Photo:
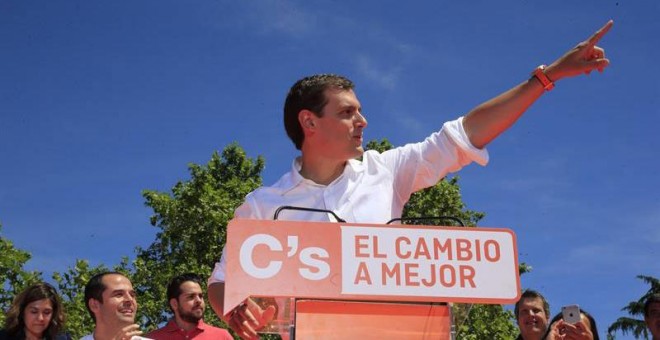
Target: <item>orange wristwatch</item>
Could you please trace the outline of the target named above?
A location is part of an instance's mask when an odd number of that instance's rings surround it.
[[[554,82],[548,78],[544,71],[546,67],[546,65],[540,65],[532,72],[532,76],[536,78],[542,85],[545,91],[549,91],[553,89],[554,87]]]

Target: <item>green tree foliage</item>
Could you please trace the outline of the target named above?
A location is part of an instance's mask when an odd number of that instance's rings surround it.
[[[261,173],[264,167],[264,160],[260,157],[255,160],[247,157],[243,149],[235,143],[225,148],[220,156],[216,151],[206,165],[189,164],[190,179],[178,182],[169,193],[147,190],[143,192],[146,206],[152,208],[154,213],[151,217],[151,225],[159,229],[155,240],[147,249],[138,248],[134,268],[133,281],[140,298],[140,309],[146,321],[145,326],[151,329],[164,322],[171,315],[166,299],[166,285],[172,277],[187,272],[194,272],[206,278],[210,276],[214,263],[218,261],[225,242],[227,223],[234,217],[234,211],[243,201],[246,195],[261,185]],[[211,308],[207,308],[206,320],[210,322],[217,320]]]
[[[73,268],[62,274],[55,272],[53,278],[57,289],[62,299],[63,307],[66,312],[67,318],[64,331],[70,333],[75,340],[91,332],[94,326],[84,304],[83,297],[84,287],[89,278],[100,271],[104,271],[106,267],[100,266],[91,269],[86,261],[78,260]],[[5,312],[11,304],[13,297],[30,285],[43,281],[41,272],[24,270],[24,266],[31,256],[28,252],[15,248],[11,242],[5,238],[0,236],[0,282],[3,282],[0,286],[0,325],[4,324]]]
[[[264,168],[264,160],[260,157],[256,159],[248,158],[243,149],[234,143],[226,147],[221,154],[214,153],[206,165],[189,164],[190,179],[176,183],[170,192],[144,190],[145,205],[154,210],[149,222],[159,230],[151,246],[136,249],[136,259],[130,263],[126,257],[112,270],[123,272],[131,279],[138,294],[138,322],[148,331],[162,325],[171,315],[166,299],[166,285],[173,276],[186,272],[195,272],[204,277],[210,276],[214,263],[218,260],[225,242],[227,224],[233,217],[234,211],[242,202],[247,194],[261,185],[261,173]],[[404,210],[403,217],[450,216],[459,218],[468,226],[474,226],[485,214],[467,209],[461,198],[457,176],[443,181],[432,187],[412,195]],[[64,273],[55,273],[53,277],[62,296],[68,315],[67,330],[75,339],[92,331],[93,324],[83,301],[84,287],[90,277],[108,268],[103,265],[92,267],[85,260],[79,260]],[[500,305],[454,305],[453,312],[455,317],[459,339],[514,338],[517,334],[512,322],[512,313],[505,311]],[[29,273],[22,271],[23,264],[29,259],[29,254],[13,248],[8,241],[0,238],[0,245],[2,252],[0,278],[4,283],[0,291],[0,306],[6,306],[9,297],[17,288],[39,279],[39,273]],[[367,148],[383,151],[393,147],[387,140],[369,142]],[[204,319],[210,323],[220,324],[218,319],[208,307]],[[450,224],[450,220],[420,222],[424,224]],[[264,336],[265,340],[279,337]]]
[[[467,227],[474,227],[486,214],[467,209],[462,200],[458,183],[459,178],[455,176],[441,181],[433,186],[413,194],[404,208],[403,217],[410,218],[448,216],[459,218]],[[513,313],[504,309],[501,305],[455,304],[452,309],[457,333],[457,339],[514,339],[519,332],[512,322],[514,318]],[[367,149],[383,152],[392,148],[392,144],[384,139],[380,141],[372,141],[367,144]],[[418,223],[429,225],[453,225],[450,220],[425,220]],[[521,273],[532,269],[523,263],[520,268]]]
[[[627,312],[631,317],[620,317],[608,327],[608,338],[614,338],[615,332],[620,332],[624,335],[631,333],[637,339],[642,338],[647,339],[649,335],[648,330],[644,321],[644,305],[645,303],[651,295],[660,293],[660,279],[651,276],[639,275],[636,277],[651,286],[649,290],[636,301],[632,301],[625,307],[621,310]]]
[[[11,241],[5,238],[0,234],[0,325],[4,325],[5,313],[9,308],[15,295],[28,286],[41,280],[41,273],[37,271],[28,271],[24,269],[25,264],[32,257],[28,252],[15,248]],[[2,225],[0,222],[0,232],[2,231]]]
[[[484,305],[476,304],[474,305],[468,305],[467,311],[466,320],[457,324],[457,339],[471,340],[492,339],[514,339],[518,334],[518,330],[511,321],[514,317],[512,312],[504,310],[501,305]],[[457,305],[463,308],[467,305]],[[465,312],[461,311],[461,315],[465,315]]]

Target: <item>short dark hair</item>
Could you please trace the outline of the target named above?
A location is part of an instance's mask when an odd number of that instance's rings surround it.
[[[590,329],[593,335],[593,340],[599,340],[599,336],[597,328],[596,322],[592,315],[585,310],[580,307],[580,313],[585,315],[589,319],[590,325]],[[555,315],[549,323],[549,325],[542,339],[546,339],[552,330],[552,325],[558,321],[558,320],[563,319],[563,314],[564,313],[560,312],[556,315]]]
[[[197,283],[201,288],[202,284],[202,281],[200,276],[194,273],[185,273],[172,278],[168,285],[167,290],[167,298],[168,306],[172,309],[169,303],[170,299],[178,299],[181,293],[181,285],[184,283],[189,281]]]
[[[547,319],[550,315],[550,308],[549,304],[543,295],[537,291],[529,289],[526,289],[521,295],[520,299],[516,303],[514,309],[514,314],[517,320],[519,316],[519,306],[524,299],[534,299],[538,298],[542,300],[543,304],[543,308]]]
[[[121,273],[117,272],[113,272],[107,271],[94,275],[87,283],[85,287],[84,293],[84,297],[85,305],[94,322],[96,323],[96,319],[94,314],[89,306],[89,302],[92,298],[102,303],[103,303],[103,293],[107,287],[104,284],[102,280],[107,275],[120,275],[125,277],[125,275]]]
[[[14,337],[21,338],[20,335],[24,330],[25,326],[24,314],[25,310],[30,303],[44,299],[50,300],[52,307],[52,316],[48,325],[43,334],[46,339],[55,339],[56,335],[63,329],[66,317],[63,310],[63,306],[61,300],[54,287],[47,283],[38,283],[30,286],[15,296],[9,309],[6,314],[5,329],[12,339]]]
[[[655,293],[651,295],[650,295],[644,304],[644,316],[647,317],[649,316],[649,311],[652,304],[656,303],[660,303],[660,293]]]
[[[353,82],[347,78],[339,75],[331,74],[317,74],[300,79],[291,87],[286,98],[284,108],[284,123],[287,134],[299,151],[301,149],[304,139],[303,131],[298,120],[298,116],[299,112],[306,109],[314,113],[320,118],[322,115],[322,111],[327,102],[324,91],[331,88],[348,91],[354,88]]]

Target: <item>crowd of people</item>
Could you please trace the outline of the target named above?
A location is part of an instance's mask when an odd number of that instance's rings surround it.
[[[167,288],[168,304],[173,316],[166,325],[143,336],[143,331],[135,320],[138,307],[138,298],[129,278],[119,272],[103,272],[92,277],[85,286],[84,295],[85,305],[94,323],[94,331],[90,334],[85,336],[80,340],[138,340],[142,339],[165,340],[182,340],[186,339],[209,340],[232,340],[233,338],[227,330],[206,324],[203,319],[205,304],[201,278],[195,274],[187,273],[172,278]],[[54,288],[47,283],[39,283],[29,287],[15,297],[7,315],[4,328],[0,332],[0,340],[72,340],[69,335],[63,332],[66,318],[61,300]]]
[[[518,340],[555,340],[559,339],[574,340],[600,340],[595,318],[584,309],[579,308],[579,317],[569,320],[563,311],[558,313],[550,320],[550,307],[548,302],[542,294],[534,290],[525,290],[514,308],[514,312],[520,332]],[[653,340],[660,340],[660,294],[653,294],[646,301],[644,305],[644,320]]]
[[[105,272],[93,276],[85,286],[84,296],[85,304],[94,322],[94,331],[79,340],[185,340],[189,339],[204,340],[229,340],[234,339],[227,330],[208,325],[203,319],[205,304],[201,278],[195,274],[187,273],[172,278],[167,288],[167,299],[172,315],[171,319],[162,327],[142,336],[143,330],[135,321],[138,304],[138,300],[129,277],[117,272]],[[7,313],[4,327],[0,332],[0,340],[72,340],[71,336],[64,332],[66,316],[61,299],[53,286],[47,283],[39,283],[30,286],[15,297],[11,306]],[[560,312],[550,319],[550,305],[542,294],[533,290],[525,290],[514,307],[514,313],[520,332],[518,340],[600,340],[595,318],[584,309],[579,310],[580,316],[579,321],[564,321],[564,313]],[[644,308],[644,320],[653,340],[660,340],[660,294],[654,294],[647,299]]]

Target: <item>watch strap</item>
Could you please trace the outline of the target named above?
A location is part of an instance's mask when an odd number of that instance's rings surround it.
[[[536,78],[541,84],[543,87],[545,91],[549,91],[553,89],[554,87],[554,82],[548,78],[544,71],[546,69],[546,65],[540,65],[532,72],[532,76]]]

